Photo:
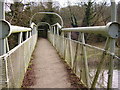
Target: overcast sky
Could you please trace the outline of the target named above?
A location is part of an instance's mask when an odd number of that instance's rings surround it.
[[[90,0],[54,0],[59,2],[61,6],[65,6],[64,5],[66,6],[68,1],[70,1],[72,5],[73,2],[73,4],[79,2],[86,2]],[[91,0],[96,2],[99,3],[97,2],[102,2],[106,1],[106,2],[110,3],[110,0]],[[120,0],[115,0],[115,2],[119,2]]]
[[[9,2],[18,1],[22,1],[27,2],[25,1],[32,2],[30,1],[37,2],[43,1],[41,2],[46,1],[44,2],[48,1],[52,1],[50,0],[5,0],[5,1]],[[85,2],[90,0],[69,0],[71,2]],[[64,3],[68,1],[68,0],[51,0],[53,1],[57,1],[63,4]],[[98,2],[105,1],[110,2],[111,0],[91,0],[94,1]],[[119,2],[120,0],[112,0],[113,1]],[[0,0],[0,1],[4,1],[4,0]]]
[[[53,0],[51,1],[56,1],[60,3],[61,7],[67,6],[67,2],[70,1],[71,4],[74,4],[78,2],[85,2],[90,0]],[[50,1],[52,0],[22,0],[24,2],[45,2]],[[91,1],[101,2],[105,1],[109,3],[110,3],[110,0],[93,0]],[[4,0],[7,2],[20,1],[22,1],[20,0]],[[120,0],[116,0],[114,1],[119,2]],[[0,1],[4,1],[2,0],[0,0]],[[113,1],[115,0],[111,0]]]

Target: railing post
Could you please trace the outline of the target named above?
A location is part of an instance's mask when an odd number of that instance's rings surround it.
[[[19,34],[18,40],[18,44],[22,43],[23,39],[23,33],[21,31]]]
[[[36,26],[34,24],[32,30],[32,35],[36,34]]]
[[[72,49],[72,45],[71,38],[72,40],[71,33],[70,31],[68,34],[69,42],[69,46],[70,54],[70,58],[71,62],[70,60],[71,68],[73,68],[73,54],[72,56],[73,52]]]
[[[0,19],[5,19],[5,12],[4,8],[5,10],[5,5],[4,0],[2,1],[4,2],[0,1]]]
[[[108,89],[112,88],[112,84],[113,74],[113,66],[114,68],[113,56],[110,56],[110,62],[108,76],[108,83],[107,87]],[[117,12],[115,0],[111,0],[111,20],[112,22],[117,21]],[[110,38],[110,47],[109,45],[110,49],[110,52],[114,54],[115,52],[115,39],[114,38]]]
[[[82,55],[83,53],[83,57],[85,68],[85,73],[86,81],[88,88],[90,87],[89,76],[88,64],[87,57],[86,47],[83,45],[82,48],[83,48]],[[85,44],[85,42],[84,33],[81,33],[81,35],[82,43]]]
[[[113,62],[114,64],[113,60],[113,56],[110,56],[109,61],[110,59],[109,69],[108,78],[108,82],[107,87],[108,89],[112,88],[112,84],[113,74]],[[106,43],[105,47],[105,51],[109,50],[110,52],[114,54],[115,52],[115,38],[108,37]],[[91,87],[94,88],[97,82],[99,74],[100,74],[100,71],[102,67],[106,53],[104,51],[101,59],[100,64],[101,65],[99,65],[94,79]],[[111,0],[111,21],[113,22],[117,20],[116,18],[117,16],[115,0]]]
[[[30,38],[32,35],[32,31],[30,31],[29,34]]]
[[[75,55],[73,63],[73,70],[76,74],[76,66],[75,68],[76,64],[76,63],[78,52],[79,43],[77,43],[76,46],[75,51]],[[81,33],[79,31],[78,40],[80,43],[81,41]]]
[[[2,55],[6,53],[6,49],[5,38],[1,38],[0,41],[0,55]],[[5,19],[5,12],[4,7],[5,6],[4,3],[5,5],[4,0],[2,1],[4,2],[0,1],[0,19]],[[4,33],[2,29],[4,28],[2,27],[4,26],[0,25],[0,35],[1,37],[3,33]],[[2,23],[1,22],[1,24],[2,24]]]
[[[53,26],[53,46],[55,46],[55,35],[56,31],[55,30],[55,26]]]
[[[117,21],[117,12],[115,0],[111,0],[111,19],[112,23],[113,21]]]
[[[56,38],[56,48],[59,52],[60,50],[60,55],[61,53],[60,49],[61,49],[59,42],[62,42],[60,40],[59,33],[59,29],[57,25],[56,26],[56,33],[57,31],[56,35],[57,33]]]
[[[8,40],[8,38],[6,38],[6,50],[7,52],[10,51]]]
[[[62,36],[63,40],[62,38],[63,42],[63,46],[62,51],[63,49],[62,53],[63,51],[63,57],[65,60],[65,43],[64,32],[62,32]]]
[[[106,53],[107,52],[102,52],[104,53],[102,54],[99,66],[97,67],[97,71],[94,78],[92,83],[91,88],[95,88],[95,86],[96,86],[99,75],[103,64],[105,59]],[[106,51],[109,49],[110,38],[107,38],[107,40],[104,48],[105,50]]]
[[[108,89],[112,88],[112,84],[113,74],[113,69],[114,65],[113,56],[111,54],[109,57],[110,62],[109,60],[110,63],[109,66],[108,79],[108,83],[107,87]],[[114,54],[115,52],[115,39],[110,38],[110,42],[109,46],[110,48],[110,52]]]
[[[56,27],[57,31],[57,36],[59,36],[59,30],[58,26]]]
[[[28,39],[28,32],[27,30],[25,38]]]

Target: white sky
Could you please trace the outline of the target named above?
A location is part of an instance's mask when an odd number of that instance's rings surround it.
[[[48,1],[52,1],[50,0],[5,0],[5,1],[9,2],[16,1],[22,1],[27,2],[25,1],[31,2],[31,1],[35,2],[39,2],[42,1],[43,3],[43,1],[47,2]],[[106,2],[114,1],[119,2],[120,0],[91,0],[94,1],[98,2],[103,1],[108,1]],[[71,2],[85,2],[90,0],[68,0]],[[63,3],[69,1],[67,0],[51,0],[53,1],[57,1],[63,4]],[[4,0],[0,0],[0,1],[4,1]]]
[[[74,4],[78,2],[80,3],[81,2],[88,2],[90,0],[54,0],[59,2],[61,6],[66,6],[68,1],[70,1],[71,4]],[[105,1],[109,3],[110,3],[110,0],[93,0],[91,1],[100,2],[105,2]],[[116,0],[114,1],[118,3],[120,0]]]
[[[61,7],[67,6],[67,2],[70,1],[71,4],[74,4],[78,2],[85,2],[90,0],[53,0],[51,1],[56,1],[60,3]],[[28,2],[47,2],[52,0],[5,0],[7,2],[19,1]],[[109,3],[110,3],[110,0],[91,0],[93,1],[100,2],[104,2],[105,1]],[[120,0],[113,0],[111,1],[119,2]],[[0,1],[4,1],[2,0],[0,0]]]
[[[71,4],[74,4],[78,2],[80,3],[81,2],[86,2],[90,0],[53,0],[52,1],[56,1],[60,3],[61,7],[63,7],[67,6],[67,2],[70,1]],[[100,2],[105,2],[105,1],[109,3],[110,3],[111,0],[97,0],[93,0],[91,1]],[[30,1],[37,1],[35,2],[43,1],[41,2],[46,1],[51,1],[51,0],[27,0]],[[113,1],[114,1],[118,3],[120,0],[112,0]],[[27,1],[25,0],[24,0],[22,1]]]

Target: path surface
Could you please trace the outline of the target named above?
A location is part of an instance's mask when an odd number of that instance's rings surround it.
[[[69,80],[67,71],[64,65],[61,61],[61,60],[53,46],[52,46],[48,40],[41,38],[38,41],[37,46],[34,53],[34,71],[36,80],[35,81],[34,85],[30,86],[30,88],[71,88],[71,84]]]

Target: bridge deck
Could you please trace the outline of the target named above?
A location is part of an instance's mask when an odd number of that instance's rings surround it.
[[[69,88],[73,87],[69,79],[69,78],[67,70],[61,60],[59,56],[54,48],[50,43],[48,40],[41,38],[40,38],[37,43],[37,45],[33,55],[34,55],[34,58],[32,63],[35,64],[32,67],[32,69],[34,69],[30,74],[32,74],[34,73],[34,75],[32,75],[32,78],[31,75],[30,75],[29,79],[33,78],[34,80],[33,84],[29,87],[32,88]]]

